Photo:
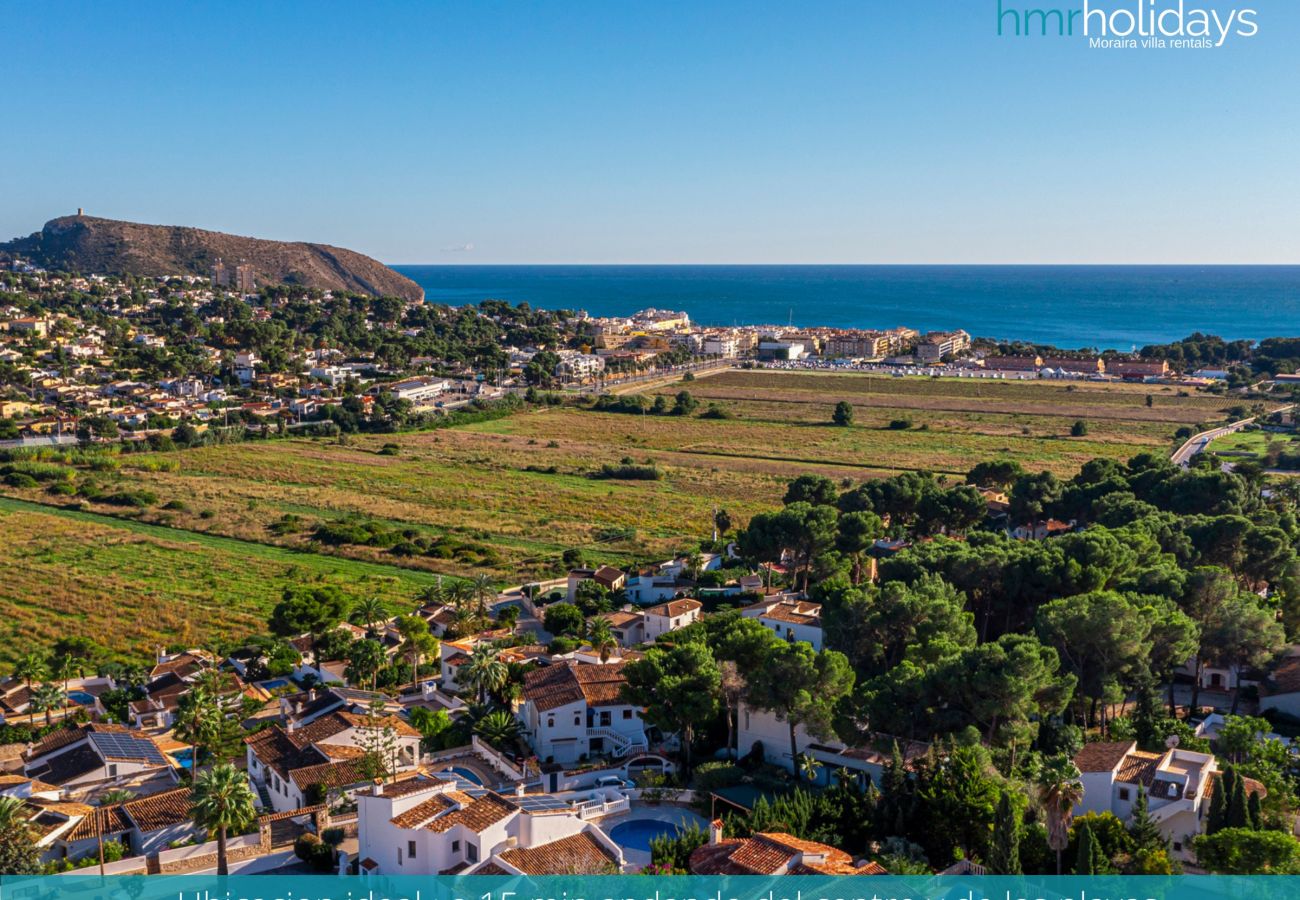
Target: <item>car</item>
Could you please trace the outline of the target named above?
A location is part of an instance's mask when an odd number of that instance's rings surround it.
[[[623,789],[636,787],[634,784],[618,776],[612,775],[609,775],[598,778],[592,787],[599,788],[616,788]]]

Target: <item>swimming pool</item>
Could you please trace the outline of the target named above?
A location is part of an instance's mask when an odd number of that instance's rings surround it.
[[[291,683],[286,679],[273,679],[275,680],[264,681],[259,683],[259,686],[268,691],[273,691],[287,686]]]
[[[170,754],[180,767],[184,769],[189,769],[193,768],[194,748],[184,748]]]
[[[442,771],[448,771],[476,785],[483,785],[481,778],[474,772],[465,768],[454,766]]]
[[[88,692],[77,690],[72,690],[67,693],[67,698],[73,702],[83,706],[94,706],[96,702],[96,697]]]
[[[651,851],[651,840],[661,837],[674,837],[682,833],[682,828],[674,823],[650,819],[634,819],[616,825],[609,831],[609,837],[616,843],[623,847],[648,853]]]

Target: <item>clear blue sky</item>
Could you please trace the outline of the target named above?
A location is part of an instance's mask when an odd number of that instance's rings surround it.
[[[0,238],[16,237],[82,205],[90,214],[348,246],[393,263],[674,262],[1300,262],[1300,5],[1293,0],[1236,0],[1259,9],[1260,36],[1208,51],[1099,51],[1080,41],[996,37],[996,0],[868,0],[803,3],[599,0],[185,3],[41,1],[3,5],[5,113],[0,142]]]

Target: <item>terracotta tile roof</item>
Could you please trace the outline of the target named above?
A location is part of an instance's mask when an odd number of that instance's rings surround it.
[[[77,742],[93,732],[106,733],[129,733],[130,729],[123,726],[104,723],[62,727],[50,732],[32,746],[31,750],[25,752],[23,758],[28,761]]]
[[[410,777],[403,777],[399,776],[400,780],[383,785],[383,795],[389,797],[401,797],[433,789],[449,783],[447,780],[422,772]]]
[[[1260,782],[1254,779],[1243,776],[1245,789],[1247,794],[1259,794],[1261,799],[1268,796],[1267,788]],[[1211,799],[1223,773],[1216,771],[1211,773],[1205,787],[1203,799],[1207,801]]]
[[[500,859],[524,873],[530,875],[603,874],[619,864],[618,858],[586,830],[575,835],[535,847],[510,849],[499,854]]]
[[[130,801],[123,805],[125,812],[141,831],[146,832],[153,831],[192,821],[190,788],[182,787]]]
[[[804,601],[781,602],[771,606],[761,617],[792,624],[820,625],[821,617],[821,604]]]
[[[420,803],[406,811],[390,819],[390,823],[400,828],[407,829],[414,829],[440,814],[456,807],[457,801],[445,793],[439,793]],[[385,795],[389,795],[388,786],[385,786]]]
[[[62,839],[69,841],[77,841],[96,837],[101,834],[107,836],[119,834],[130,831],[132,827],[131,821],[124,816],[122,804],[105,807],[98,807],[79,821]]]
[[[513,874],[502,868],[494,862],[490,861],[482,865],[471,874],[478,875],[493,875],[500,876]]]
[[[624,627],[641,621],[643,617],[643,613],[630,611],[616,611],[603,614],[599,617],[605,619],[610,623],[611,627],[617,628]]]
[[[420,732],[403,719],[395,715],[391,715],[377,719],[377,725],[381,728],[392,728],[397,735],[408,737],[421,737]],[[369,727],[369,716],[348,712],[341,712],[336,714],[341,716],[354,727]]]
[[[1265,687],[1265,694],[1270,695],[1286,694],[1300,692],[1300,654],[1294,650],[1281,660],[1271,674]]]
[[[457,825],[461,825],[474,832],[478,833],[518,811],[519,806],[495,793],[490,791],[453,812],[436,818],[423,827],[434,832],[445,832]]]
[[[351,745],[322,743],[314,745],[315,749],[331,760],[359,758],[365,755],[367,751],[363,748]]]
[[[1077,753],[1074,759],[1075,764],[1082,773],[1114,771],[1130,752],[1136,750],[1136,741],[1125,742],[1099,742],[1087,744]]]
[[[279,726],[272,726],[244,738],[244,742],[253,752],[256,758],[264,765],[279,774],[281,778],[287,778],[291,770],[322,762],[325,756],[309,746],[300,748]]]
[[[617,705],[622,704],[621,693],[625,681],[621,664],[600,665],[580,664],[570,660],[532,670],[525,675],[523,696],[543,712],[583,700],[590,706]]]
[[[724,840],[716,844],[705,844],[695,850],[690,856],[690,867],[693,874],[712,875],[823,874],[883,874],[884,870],[875,863],[856,868],[849,854],[825,844],[802,840],[785,833],[758,833],[749,838]]]
[[[677,599],[645,609],[645,614],[669,618],[674,618],[702,608],[702,602],[692,599]]]
[[[327,739],[354,726],[345,718],[343,712],[335,711],[326,714],[305,725],[299,727],[287,733],[290,741],[299,748]]]
[[[305,791],[314,785],[320,785],[328,789],[346,787],[369,782],[372,778],[364,771],[363,758],[354,758],[311,765],[289,771],[289,777],[301,790]]]
[[[1163,754],[1139,751],[1135,750],[1125,756],[1116,775],[1116,781],[1131,784],[1139,784],[1149,788],[1154,778]]]

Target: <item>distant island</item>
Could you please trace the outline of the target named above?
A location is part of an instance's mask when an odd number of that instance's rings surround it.
[[[150,225],[86,216],[79,209],[78,214],[51,219],[39,232],[0,245],[0,264],[20,256],[50,270],[76,272],[88,275],[129,275],[159,277],[184,274],[205,276],[250,291],[262,285],[287,284],[323,290],[343,291],[416,300],[423,299],[423,289],[413,281],[368,256],[346,249],[317,243],[273,241],[179,226]]]

